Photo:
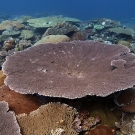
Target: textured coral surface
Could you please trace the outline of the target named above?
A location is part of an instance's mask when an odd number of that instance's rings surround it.
[[[31,112],[30,115],[22,114],[17,116],[18,121],[21,128],[22,134],[25,135],[48,135],[57,131],[59,128],[64,130],[63,134],[61,135],[77,135],[77,133],[72,127],[74,117],[77,112],[76,111],[76,110],[69,106],[65,104],[55,103],[49,103],[49,104],[41,106],[40,108],[35,111]]]
[[[35,46],[23,51],[15,53],[14,55],[7,57],[6,61],[2,67],[4,72],[7,76],[5,80],[5,84],[9,86],[12,89],[18,92],[23,93],[37,93],[41,95],[56,97],[60,97],[73,98],[82,97],[88,95],[106,96],[112,93],[131,87],[135,84],[135,55],[129,52],[130,50],[126,47],[119,45],[110,45],[103,43],[91,41],[76,41],[72,42],[68,42],[55,44],[49,44]]]
[[[14,112],[8,110],[9,108],[8,109],[8,104],[6,102],[2,101],[0,101],[0,135],[20,135],[20,128],[17,122]]]

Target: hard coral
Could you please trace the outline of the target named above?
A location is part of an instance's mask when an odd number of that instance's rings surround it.
[[[57,24],[57,25],[51,28],[48,28],[44,35],[43,34],[43,38],[44,36],[53,35],[67,35],[68,33],[78,31],[78,30],[77,26],[67,23],[60,23],[62,24]]]
[[[126,90],[125,90],[118,94],[120,95],[115,99],[116,104],[120,107],[121,107],[122,110],[126,112],[133,113],[135,112],[135,88],[130,88]]]
[[[56,135],[61,135],[61,132],[63,132],[62,135],[76,135],[78,134],[72,127],[74,117],[76,114],[77,113],[76,110],[69,106],[65,104],[55,103],[49,103],[49,104],[41,106],[40,108],[35,111],[32,112],[28,115],[24,114],[20,115],[17,116],[18,121],[22,131],[22,134],[25,135],[35,134],[36,135],[50,135],[48,134],[55,135],[53,134],[59,132],[59,134],[54,134]]]
[[[58,24],[65,22],[77,22],[81,21],[75,18],[73,18],[58,16],[47,16],[49,17],[44,17],[32,19],[27,20],[27,22],[28,22],[30,26],[32,26],[36,28],[47,28],[52,27]]]
[[[2,73],[4,72],[0,71],[0,86],[4,85],[4,79],[7,77]]]
[[[44,44],[49,43],[53,43],[66,42],[70,41],[70,38],[68,36],[64,35],[50,35],[45,37],[44,37],[40,40],[35,43],[34,45]]]
[[[9,104],[9,108],[10,110],[15,112],[16,115],[19,114],[25,113],[28,114],[32,111],[36,110],[41,104],[41,103],[37,97],[33,95],[27,94],[29,95],[25,94],[21,94],[14,91],[10,89],[6,86],[4,85],[0,87],[0,101],[5,101]]]
[[[127,113],[126,115],[124,112],[121,120],[122,121],[118,123],[117,121],[115,124],[118,128],[119,128],[121,132],[127,135],[134,135],[135,133],[135,127],[134,129],[135,125],[135,114],[133,113]]]
[[[13,38],[9,38],[9,40],[5,41],[3,44],[3,49],[7,51],[13,49],[15,46],[15,40]]]
[[[3,71],[7,76],[4,82],[12,89],[18,92],[23,93],[37,93],[41,95],[51,96],[55,97],[76,98],[82,97],[88,95],[106,96],[117,91],[118,91],[132,87],[135,83],[135,55],[129,52],[130,51],[127,47],[119,45],[109,45],[104,43],[91,41],[75,41],[73,42],[69,42],[53,44],[49,43],[44,45],[44,44],[32,47],[20,52],[15,53],[14,55],[8,56],[5,62],[2,67]]]
[[[2,101],[0,101],[0,134],[3,135],[20,135],[20,128],[17,122],[14,112],[10,111],[9,112],[8,104],[6,102]]]
[[[85,131],[89,130],[98,124],[100,121],[101,120],[99,116],[94,118],[95,117],[88,117],[88,115],[89,115],[87,111],[80,111],[76,116],[73,123],[73,128],[78,132]]]
[[[0,30],[4,30],[10,27],[11,28],[13,28],[20,29],[24,27],[24,25],[16,21],[12,21],[6,20],[7,21],[3,21],[0,25]]]
[[[71,42],[72,41],[79,40],[83,41],[87,39],[87,38],[86,34],[80,31],[76,32],[74,32],[70,37]]]
[[[132,29],[128,28],[114,27],[116,28],[110,28],[109,31],[112,32],[119,34],[123,34],[132,36],[134,32]]]

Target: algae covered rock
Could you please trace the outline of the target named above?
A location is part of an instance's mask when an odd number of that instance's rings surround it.
[[[116,110],[116,112],[109,111],[111,110],[106,106],[105,105],[103,102],[104,101],[94,101],[92,100],[91,102],[87,102],[85,106],[86,109],[89,113],[89,117],[95,117],[99,116],[101,119],[101,123],[102,125],[106,125],[111,127],[115,127],[115,122],[118,122],[120,119],[121,112],[120,112]]]

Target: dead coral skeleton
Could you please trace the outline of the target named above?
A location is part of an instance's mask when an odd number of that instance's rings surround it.
[[[61,133],[65,131],[61,128],[58,128],[54,130],[52,128],[51,132],[51,135],[61,135],[63,134]]]
[[[101,120],[101,119],[98,115],[96,118],[92,117],[89,117],[89,113],[85,111],[80,112],[77,116],[76,114],[76,116],[73,123],[73,128],[76,132],[80,133],[78,132],[85,131],[90,130],[90,129],[98,124]]]
[[[120,129],[121,132],[127,135],[134,135],[135,133],[135,115],[133,114],[124,114],[124,112],[121,120],[121,122],[115,122],[116,127]],[[127,119],[124,118],[125,116],[126,118]]]

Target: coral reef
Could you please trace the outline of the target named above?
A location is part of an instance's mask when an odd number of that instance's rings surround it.
[[[65,22],[79,22],[80,20],[73,18],[68,17],[54,16],[49,16],[51,17],[46,17],[31,19],[27,20],[27,22],[28,22],[30,26],[32,26],[36,28],[45,28],[52,27],[58,24]]]
[[[117,121],[115,124],[121,131],[123,133],[127,135],[134,135],[135,133],[135,114],[127,114],[123,113],[123,118],[122,116],[121,122],[118,123]]]
[[[16,21],[5,20],[7,21],[3,21],[0,25],[0,30],[5,30],[9,28],[20,29],[24,27],[24,25]]]
[[[69,36],[71,41],[79,40],[83,41],[87,39],[87,35],[88,36],[86,32],[78,31],[79,32],[75,32]]]
[[[10,111],[9,112],[8,104],[6,102],[2,101],[0,101],[0,122],[1,120],[0,125],[0,134],[3,135],[20,135],[20,128],[17,122],[14,112]]]
[[[87,111],[89,114],[88,118],[89,117],[100,118],[101,121],[99,122],[103,125],[106,125],[110,127],[115,127],[115,122],[119,122],[120,121],[121,113],[117,108],[115,111],[111,111],[110,107],[108,106],[111,105],[111,103],[106,103],[109,101],[106,98],[106,102],[103,98],[102,100],[97,98],[95,98],[95,100],[88,101],[83,104],[83,106]],[[110,104],[108,105],[106,104]]]
[[[21,33],[20,38],[22,38],[26,40],[32,38],[34,36],[32,31],[28,30],[22,30]]]
[[[119,93],[117,97],[115,99],[115,103],[120,107],[121,107],[122,110],[126,112],[133,113],[135,113],[135,88],[133,87],[134,88],[130,88]]]
[[[100,125],[91,130],[85,133],[85,135],[115,135],[115,129],[108,126],[102,125]]]
[[[15,112],[16,116],[18,114],[24,113],[29,114],[30,112],[35,110],[38,109],[39,106],[42,105],[38,98],[36,96],[28,94],[27,96],[25,93],[25,95],[18,93],[15,92],[8,87],[4,85],[5,86],[1,86],[0,89],[0,101],[5,101],[9,104],[9,108],[10,110]]]
[[[7,51],[13,49],[15,46],[15,40],[13,38],[9,38],[6,42],[5,40],[3,44],[3,49]]]
[[[102,25],[94,25],[94,29],[97,30],[101,30],[105,27]]]
[[[79,115],[78,113],[74,120],[73,124],[73,128],[78,132],[85,131],[89,130],[98,124],[100,121],[101,120],[99,116],[95,118],[93,117],[88,117],[89,115],[89,113],[85,111],[79,111]]]
[[[71,39],[65,35],[48,35],[50,36],[46,36],[41,39],[42,40],[37,41],[34,45],[36,46],[37,45],[49,43],[56,43],[63,42],[67,42]]]
[[[0,13],[0,69],[2,68],[4,72],[0,71],[1,76],[0,85],[0,107],[2,104],[1,112],[6,106],[5,112],[0,114],[1,120],[6,120],[4,127],[9,127],[8,121],[10,122],[10,126],[8,130],[10,134],[20,135],[20,131],[19,126],[16,125],[15,114],[26,113],[17,116],[20,122],[22,132],[22,135],[26,132],[38,135],[44,134],[57,135],[74,134],[87,135],[134,135],[135,129],[135,88],[131,88],[135,83],[135,55],[133,54],[135,51],[135,27],[129,23],[127,24],[106,18],[96,18],[86,21],[81,21],[77,19],[60,15],[56,16],[45,13],[34,15],[41,18],[34,18],[31,16],[17,16],[9,18],[10,16],[6,14]],[[3,121],[1,121],[0,130],[4,135],[9,133],[2,128]],[[63,113],[66,116],[73,111],[70,116],[72,116],[65,119],[64,118]],[[36,110],[41,104],[39,98],[45,105]],[[14,118],[11,120],[7,115],[11,114],[12,113]],[[9,111],[6,103],[2,100],[9,102]],[[72,110],[74,108],[78,109],[78,113]],[[38,133],[38,125],[42,125],[41,126]],[[4,83],[10,86],[2,86]],[[60,103],[50,103],[48,102],[62,102]],[[85,40],[95,40],[93,41],[83,41]],[[12,131],[13,127],[15,129],[14,133]],[[74,40],[81,40],[84,42],[78,41]],[[24,122],[24,127],[21,122]],[[29,130],[29,125],[32,127]],[[34,45],[39,45],[37,46],[31,47]],[[69,118],[70,122],[67,122]],[[3,64],[6,59],[6,62]]]
[[[4,86],[4,80],[6,77],[0,69],[0,88],[3,84]]]
[[[24,40],[30,39],[33,46],[37,41],[42,40],[41,37],[43,37],[47,35],[66,34],[70,39],[70,41],[79,40],[92,40],[106,43],[111,44],[119,44],[119,41],[126,41],[130,43],[131,45],[127,46],[133,51],[134,51],[134,42],[135,38],[134,34],[134,30],[131,29],[126,27],[126,26],[121,24],[121,23],[114,20],[109,19],[105,18],[101,18],[94,19],[87,21],[81,21],[77,19],[66,17],[65,17],[61,15],[57,16],[50,16],[32,19],[32,17],[30,16],[22,16],[16,17],[10,20],[4,20],[0,25],[0,30],[1,28],[0,35],[0,42],[1,46],[0,51],[4,50],[3,49],[3,42],[6,41],[11,37],[16,41],[17,45],[12,48],[16,50],[17,51],[23,50],[27,48],[20,46],[19,48],[18,44],[18,40],[26,39]],[[111,29],[115,31],[119,31],[120,28],[121,33],[110,31]],[[0,60],[0,65],[4,64],[3,63],[3,59],[1,62]],[[121,43],[125,45],[125,42],[121,42]],[[97,30],[101,28],[101,30]],[[124,33],[127,33],[128,34],[124,34]],[[123,34],[122,31],[124,32]]]
[[[19,30],[15,30],[12,28],[7,28],[6,30],[2,32],[2,36],[3,35],[8,37],[9,36],[16,36],[20,34],[20,31]]]
[[[118,43],[119,44],[126,46],[131,49],[132,47],[131,48],[131,43],[127,41],[123,40],[119,40]]]
[[[67,23],[60,23],[62,24],[57,24],[57,25],[51,28],[48,28],[43,36],[44,38],[44,36],[53,35],[66,35],[72,32],[78,31],[78,30],[77,26]]]
[[[36,135],[42,135],[46,134],[46,135],[50,134],[61,135],[61,131],[62,133],[62,135],[76,135],[78,134],[72,127],[74,117],[76,114],[77,113],[76,110],[69,106],[65,104],[55,103],[51,103],[44,105],[40,107],[36,110],[30,113],[29,115],[23,114],[17,116],[17,119],[21,128],[22,134],[25,135],[35,134]]]
[[[42,95],[54,97],[77,98],[89,95],[106,96],[117,91],[132,87],[135,83],[135,60],[134,62],[135,54],[129,53],[129,49],[127,47],[119,45],[110,45],[99,42],[89,41],[75,41],[73,42],[66,42],[54,44],[49,43],[44,45],[43,44],[29,48],[21,52],[18,52],[8,57],[2,67],[3,71],[7,76],[4,82],[12,89],[18,92],[26,94],[31,93],[37,93],[40,95]]]
[[[25,49],[31,46],[32,46],[31,40],[22,39],[21,41],[20,39],[18,44],[16,44],[16,50],[20,51]]]
[[[112,32],[119,34],[123,34],[132,36],[134,32],[132,29],[128,28],[125,28],[117,27],[115,28],[110,28],[109,31]]]
[[[55,130],[52,129],[51,131],[51,135],[62,135],[62,131],[63,132],[65,131],[61,128],[58,128]]]

